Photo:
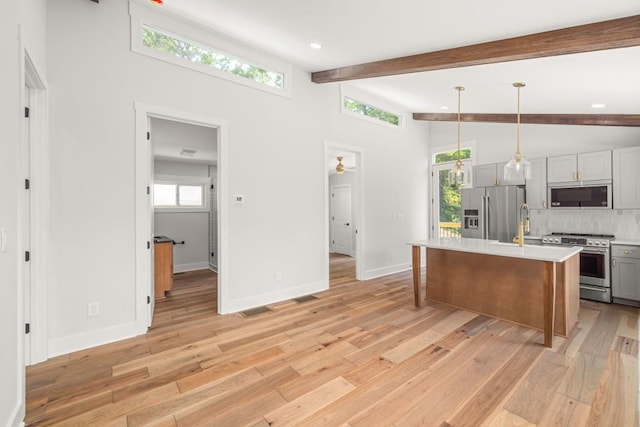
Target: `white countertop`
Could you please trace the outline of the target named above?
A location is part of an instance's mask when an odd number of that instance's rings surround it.
[[[565,261],[581,251],[583,247],[561,247],[530,245],[525,245],[521,248],[516,244],[510,243],[506,243],[490,240],[467,238],[444,237],[432,239],[412,242],[407,243],[412,246],[417,246],[438,249],[442,249],[491,255],[520,258],[544,261],[561,262]]]
[[[640,240],[620,239],[616,239],[612,241],[611,240],[611,245],[631,245],[640,246]]]

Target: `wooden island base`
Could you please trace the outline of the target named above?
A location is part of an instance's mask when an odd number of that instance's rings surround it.
[[[553,335],[567,336],[577,322],[579,306],[579,255],[575,255],[562,262],[545,261],[431,248],[427,247],[426,299],[443,303],[544,331],[544,345],[551,348]],[[414,269],[414,290],[416,298],[416,306],[420,306],[420,272]],[[420,247],[413,246],[414,265],[420,265]]]

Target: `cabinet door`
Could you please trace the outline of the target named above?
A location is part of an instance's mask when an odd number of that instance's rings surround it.
[[[578,154],[577,159],[578,169],[578,181],[597,180],[612,180],[612,172],[611,151],[606,151]]]
[[[612,264],[612,295],[615,297],[633,300],[640,301],[640,259],[630,258],[620,258],[614,257]]]
[[[520,179],[514,180],[506,180],[503,178],[504,174],[504,166],[508,163],[506,162],[502,162],[504,163],[500,163],[496,164],[496,175],[498,182],[499,185],[504,185],[502,186],[511,185],[525,185],[525,181],[524,177]]]
[[[547,158],[542,158],[540,159],[536,159],[530,160],[532,171],[532,179],[526,181],[526,202],[531,209],[547,209]]]
[[[548,183],[562,183],[574,181],[577,179],[577,155],[570,155],[549,157],[547,160],[547,179]]]
[[[613,209],[640,209],[640,147],[630,147],[632,148],[619,149],[613,150]]]
[[[473,187],[488,187],[492,186],[497,185],[496,178],[496,164],[489,164],[485,165],[473,166]]]

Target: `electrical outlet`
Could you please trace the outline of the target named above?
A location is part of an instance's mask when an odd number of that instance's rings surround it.
[[[281,281],[283,278],[283,271],[281,270],[277,270],[275,273],[275,277],[277,281]]]
[[[87,309],[87,313],[88,317],[94,317],[99,315],[99,303],[95,302],[91,303],[89,303]]]

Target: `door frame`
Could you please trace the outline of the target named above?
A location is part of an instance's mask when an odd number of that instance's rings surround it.
[[[48,277],[49,225],[50,209],[48,114],[48,85],[38,67],[32,59],[20,38],[21,66],[21,87],[29,87],[29,133],[21,135],[22,144],[29,144],[29,161],[30,171],[25,170],[25,165],[20,165],[20,176],[26,178],[28,174],[31,183],[29,193],[23,196],[30,198],[30,218],[24,219],[20,213],[23,208],[19,206],[18,221],[26,221],[19,225],[19,230],[26,226],[30,228],[30,248],[23,248],[21,242],[19,252],[19,278],[21,303],[19,307],[24,307],[24,278],[21,271],[24,260],[22,255],[26,249],[31,252],[29,301],[25,302],[30,306],[30,354],[24,354],[24,340],[20,341],[22,358],[26,366],[48,360],[48,338],[47,324],[48,312],[47,299]],[[21,90],[20,101],[22,110],[26,104],[24,90]],[[22,312],[22,320],[26,313]],[[18,240],[22,242],[21,235]]]
[[[216,128],[218,132],[217,155],[217,174],[218,190],[217,194],[218,212],[217,230],[218,234],[217,250],[218,256],[217,307],[218,313],[225,313],[225,304],[228,299],[228,262],[229,245],[227,221],[228,215],[227,195],[228,169],[228,148],[227,144],[228,122],[223,119],[177,110],[167,107],[148,104],[136,101],[134,105],[136,121],[135,154],[136,159],[135,190],[136,225],[135,229],[136,309],[136,324],[143,332],[150,326],[152,319],[148,309],[147,297],[151,297],[153,293],[151,270],[153,252],[150,248],[149,233],[151,217],[153,213],[147,187],[152,185],[153,179],[148,162],[153,161],[153,152],[147,139],[148,123],[151,117],[202,126]]]
[[[356,158],[356,184],[355,193],[352,188],[352,198],[357,192],[357,212],[352,214],[352,218],[354,218],[356,223],[356,241],[355,250],[356,272],[356,280],[363,280],[364,273],[363,250],[366,236],[365,232],[364,209],[365,203],[364,192],[364,173],[365,169],[364,160],[364,151],[361,147],[343,144],[326,140],[324,142],[324,162],[323,172],[324,194],[324,261],[324,281],[328,289],[330,282],[329,260],[330,246],[329,242],[330,236],[330,193],[329,178],[330,156],[331,152],[337,149],[347,152],[355,154]]]

